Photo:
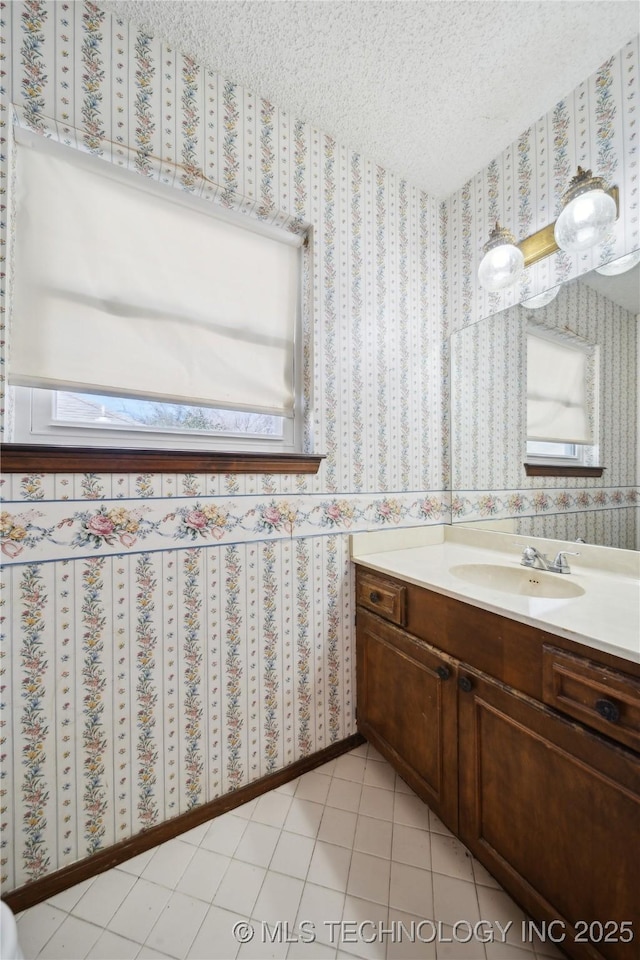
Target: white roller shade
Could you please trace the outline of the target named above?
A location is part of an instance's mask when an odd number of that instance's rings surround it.
[[[294,401],[293,362],[295,324],[298,301],[300,251],[295,246],[210,215],[203,200],[198,208],[174,188],[147,183],[143,178],[110,170],[110,164],[90,157],[67,157],[68,148],[46,149],[17,144],[12,313],[9,378],[12,384],[115,394],[292,416]]]
[[[584,350],[528,333],[527,340],[527,440],[568,443],[589,444],[594,443],[587,403],[587,383],[588,357]]]

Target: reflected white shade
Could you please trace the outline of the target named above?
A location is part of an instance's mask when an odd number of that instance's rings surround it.
[[[640,261],[640,250],[639,250],[602,265],[596,268],[596,272],[605,276],[615,276],[624,273],[636,266]]]
[[[595,189],[578,195],[565,206],[556,222],[554,232],[555,240],[559,248],[567,252],[576,252],[588,249],[605,239],[616,219],[616,204],[612,197],[602,189]]]
[[[542,308],[550,303],[557,295],[560,289],[560,286],[556,286],[545,291],[529,299],[521,301],[521,306],[532,309]]]
[[[479,283],[490,292],[496,292],[506,288],[517,282],[524,269],[524,257],[521,251],[515,245],[508,243],[501,243],[488,251],[481,262],[478,273]]]
[[[527,333],[527,440],[559,443],[594,444],[594,418],[590,414],[589,391],[589,356],[581,347],[530,328]]]

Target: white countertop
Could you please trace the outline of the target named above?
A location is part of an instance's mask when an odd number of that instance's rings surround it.
[[[459,525],[415,528],[385,532],[353,535],[351,539],[351,556],[357,564],[426,588],[636,663],[640,663],[640,554],[630,551],[477,530]],[[527,542],[553,558],[558,550],[580,550],[580,557],[569,557],[571,574],[549,574],[572,581],[585,589],[583,595],[569,599],[553,599],[515,594],[463,581],[449,571],[454,565],[471,563],[498,564],[521,569],[522,547],[517,544]]]

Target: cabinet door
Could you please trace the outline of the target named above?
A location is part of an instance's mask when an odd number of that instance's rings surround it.
[[[551,710],[461,667],[459,703],[460,837],[533,917],[565,921],[567,938],[561,947],[573,957],[636,958],[640,933],[640,757],[572,723]],[[633,923],[633,943],[620,942],[620,923]],[[586,923],[586,944],[573,943],[575,931],[579,934]]]
[[[387,758],[414,790],[425,800],[452,830],[457,830],[457,696],[455,682],[455,663],[435,649],[359,608],[357,628],[358,696],[358,728]]]

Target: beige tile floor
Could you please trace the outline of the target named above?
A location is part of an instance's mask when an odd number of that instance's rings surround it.
[[[535,960],[560,956],[554,945],[521,937],[524,915],[504,891],[370,745],[365,744],[322,767],[23,912],[18,918],[18,934],[26,960],[146,960],[169,957],[179,960],[223,960],[331,958],[384,960]],[[233,932],[235,923],[253,929],[253,940],[241,944]]]

